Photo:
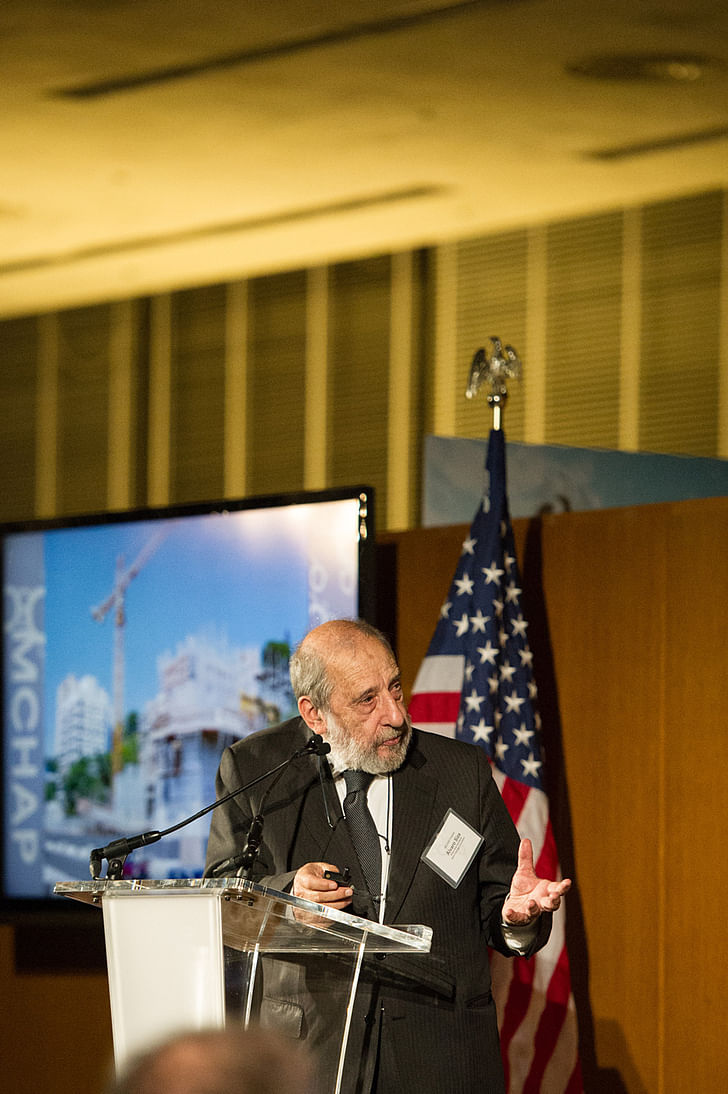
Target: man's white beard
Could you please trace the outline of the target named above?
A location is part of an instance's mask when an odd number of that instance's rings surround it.
[[[411,727],[408,723],[403,729],[403,734],[397,746],[388,750],[387,756],[378,755],[376,744],[365,744],[354,739],[350,735],[336,720],[332,715],[328,714],[325,720],[327,732],[325,738],[332,748],[328,758],[335,771],[352,770],[359,770],[376,775],[388,774],[398,769],[404,761],[411,738]],[[394,736],[390,730],[389,737]]]

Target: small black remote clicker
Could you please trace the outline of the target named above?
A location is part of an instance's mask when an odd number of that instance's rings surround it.
[[[350,882],[351,876],[349,868],[345,866],[343,872],[339,872],[331,870],[325,870],[323,875],[326,879],[335,881],[340,885],[348,886]]]

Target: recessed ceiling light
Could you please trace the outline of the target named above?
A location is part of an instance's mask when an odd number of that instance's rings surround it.
[[[693,82],[700,79],[710,72],[722,70],[726,67],[722,61],[704,54],[684,53],[642,53],[638,54],[609,54],[593,56],[566,66],[566,72],[584,77],[604,80],[670,82]]]

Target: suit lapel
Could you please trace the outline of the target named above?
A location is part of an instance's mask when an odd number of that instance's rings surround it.
[[[387,892],[386,921],[391,922],[396,919],[411,885],[423,850],[433,828],[433,812],[437,788],[437,779],[425,771],[425,759],[421,752],[415,747],[402,768],[393,775],[393,822],[392,851]]]
[[[345,824],[341,807],[328,763],[324,763],[324,788],[321,787],[319,779],[309,787],[301,820],[301,833],[298,857],[303,853],[305,861],[328,861],[342,869],[347,865],[351,868],[353,875],[355,864],[358,872],[358,864],[352,842]],[[325,804],[322,793],[326,795]]]

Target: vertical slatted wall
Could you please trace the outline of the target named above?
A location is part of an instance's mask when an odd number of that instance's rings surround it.
[[[281,492],[367,481],[377,488],[379,528],[407,528],[418,524],[422,441],[428,431],[465,437],[484,436],[491,425],[485,399],[465,400],[464,390],[472,354],[494,334],[513,344],[525,361],[524,380],[510,385],[506,427],[511,440],[728,457],[728,259],[726,193],[708,192],[666,202],[451,243],[428,251],[376,257],[315,269],[0,322],[3,482],[0,520]]]

